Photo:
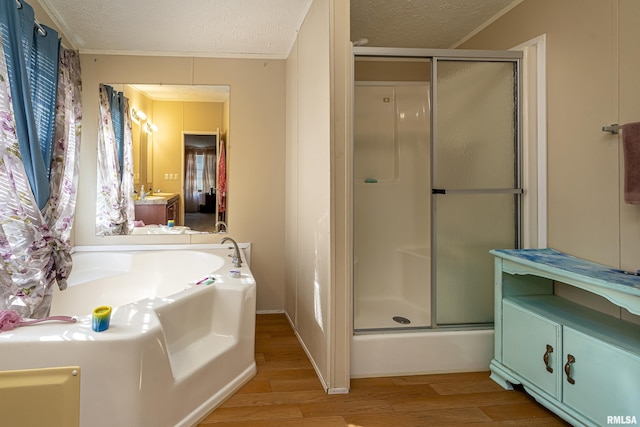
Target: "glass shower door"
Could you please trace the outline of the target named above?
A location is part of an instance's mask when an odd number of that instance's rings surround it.
[[[493,262],[488,250],[495,248],[514,248],[519,246],[521,188],[519,176],[518,95],[517,62],[500,60],[441,60],[433,58],[432,75],[436,77],[432,84],[433,101],[432,132],[432,281],[435,285],[432,289],[432,325],[445,326],[465,326],[489,324],[493,322]]]

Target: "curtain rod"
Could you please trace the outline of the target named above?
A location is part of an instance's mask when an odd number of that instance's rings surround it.
[[[34,20],[34,24],[38,31],[38,34],[42,36],[42,37],[46,37],[48,33],[46,29],[35,19]],[[22,9],[23,6],[21,0],[15,0],[18,9]]]

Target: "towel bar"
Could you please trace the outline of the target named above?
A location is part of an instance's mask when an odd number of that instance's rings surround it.
[[[615,135],[619,134],[621,129],[622,129],[622,126],[617,124],[613,124],[608,126],[603,126],[602,129],[603,132],[609,132],[613,135]]]

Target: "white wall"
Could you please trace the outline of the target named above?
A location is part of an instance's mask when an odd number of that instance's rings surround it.
[[[330,196],[331,191],[330,138],[330,100],[329,0],[314,0],[298,35],[297,41],[287,61],[287,117],[286,224],[286,236],[285,297],[287,313],[326,386],[329,372],[328,335],[331,275]]]
[[[286,228],[285,308],[324,385],[330,393],[342,393],[348,391],[350,358],[349,344],[352,331],[351,312],[351,272],[350,221],[351,106],[351,54],[349,36],[349,0],[314,0],[287,61],[286,204],[285,208]]]
[[[286,133],[285,197],[285,269],[284,292],[284,309],[293,324],[297,324],[298,245],[298,121],[298,42],[296,39],[286,63],[286,114],[287,118]]]

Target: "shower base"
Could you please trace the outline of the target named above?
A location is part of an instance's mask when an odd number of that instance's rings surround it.
[[[430,314],[429,310],[411,303],[409,301],[398,298],[377,298],[361,298],[357,301],[354,319],[354,329],[358,330],[375,329],[388,329],[430,327]],[[411,323],[405,323],[402,319],[406,319]]]
[[[445,373],[487,371],[494,352],[494,329],[486,330],[476,330],[446,331],[442,330],[424,331],[407,331],[370,333],[353,335],[351,341],[351,378],[358,378]]]

